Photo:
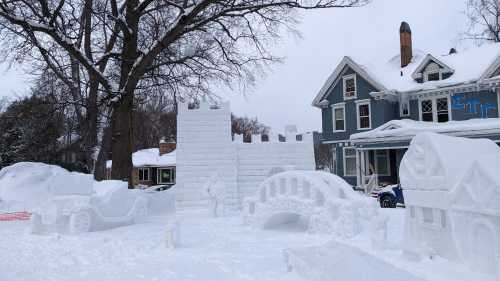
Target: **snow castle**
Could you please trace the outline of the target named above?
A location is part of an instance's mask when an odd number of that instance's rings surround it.
[[[291,126],[286,128],[286,142],[280,142],[277,135],[270,134],[268,142],[262,142],[261,135],[253,135],[251,143],[244,143],[242,135],[235,135],[234,140],[231,131],[231,112],[229,103],[223,103],[213,108],[207,102],[201,102],[199,109],[189,109],[187,103],[179,103],[177,121],[177,183],[175,187],[176,195],[176,204],[178,208],[201,207],[207,206],[208,200],[206,184],[215,174],[225,187],[224,205],[232,209],[241,209],[243,197],[252,196],[258,191],[259,184],[267,178],[273,169],[290,166],[298,170],[315,170],[313,139],[311,134],[304,134],[301,141],[297,141],[296,132]]]

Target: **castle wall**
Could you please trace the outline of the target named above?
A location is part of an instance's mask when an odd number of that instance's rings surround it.
[[[312,135],[305,135],[302,141],[296,141],[296,135],[287,135],[287,142],[278,142],[277,136],[271,136],[269,142],[261,142],[261,135],[253,136],[252,143],[243,143],[243,136],[235,136],[235,141],[232,140],[231,129],[231,113],[229,104],[225,103],[215,109],[209,108],[208,104],[202,103],[199,109],[188,109],[186,104],[181,103],[178,108],[177,135],[177,175],[176,198],[178,207],[203,207],[208,205],[208,198],[206,190],[208,180],[215,175],[225,185],[225,204],[232,208],[239,208],[244,197],[254,195],[260,183],[269,176],[271,169],[279,167],[291,166],[295,169],[304,170],[314,170],[315,166]]]

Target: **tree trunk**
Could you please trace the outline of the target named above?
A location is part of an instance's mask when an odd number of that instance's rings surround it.
[[[86,164],[89,168],[90,173],[95,171],[95,163],[97,159],[95,159],[95,154],[98,144],[98,116],[97,97],[99,84],[98,81],[91,76],[90,82],[89,93],[87,104],[86,128],[85,145],[87,162]]]
[[[114,106],[111,120],[112,132],[112,171],[111,175],[112,179],[127,181],[129,184],[129,188],[133,187],[132,178],[132,172],[133,166],[132,162],[133,138],[133,94],[126,94],[119,103]]]

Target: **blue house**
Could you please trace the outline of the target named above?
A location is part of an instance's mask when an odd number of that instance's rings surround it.
[[[500,143],[500,118],[498,109],[500,102],[500,43],[486,45],[461,52],[452,49],[447,55],[428,54],[413,49],[411,29],[407,23],[403,22],[400,28],[400,54],[387,61],[377,62],[367,62],[351,56],[345,56],[327,80],[313,101],[312,105],[322,110],[323,143],[330,146],[334,161],[334,172],[352,185],[367,189],[371,186],[397,183],[399,164],[414,135],[421,131],[431,131],[451,135],[475,138],[488,138]]]

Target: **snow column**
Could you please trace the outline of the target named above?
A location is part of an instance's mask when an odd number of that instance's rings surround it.
[[[236,207],[238,200],[236,153],[231,134],[231,114],[229,104],[225,102],[215,109],[210,107],[206,102],[202,102],[199,109],[188,109],[187,103],[179,103],[177,121],[177,164],[176,204],[177,208],[206,207],[208,203],[208,197],[205,189],[209,178],[215,175],[224,183],[226,190],[226,205]]]

